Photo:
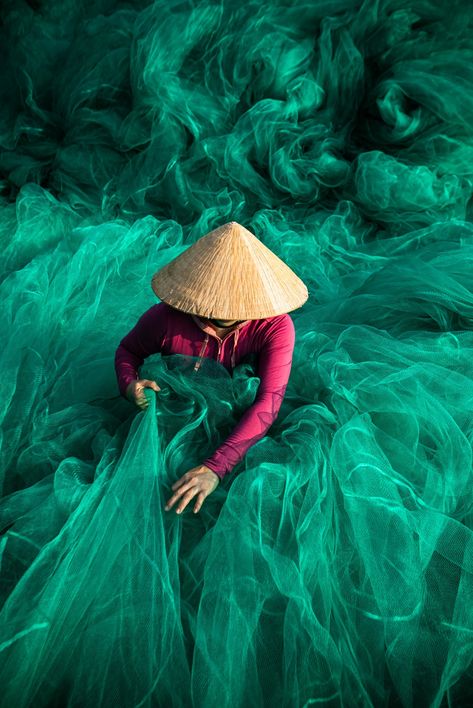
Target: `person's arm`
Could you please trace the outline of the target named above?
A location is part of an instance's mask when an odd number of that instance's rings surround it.
[[[295,330],[292,318],[288,315],[279,321],[275,327],[269,332],[259,355],[257,375],[260,379],[260,383],[254,403],[248,408],[224,443],[218,447],[214,454],[204,460],[203,464],[216,473],[221,480],[244,456],[249,448],[264,436],[278,415],[281,404],[285,394],[292,364],[292,358],[295,340]]]
[[[143,363],[145,358],[160,351],[166,328],[166,312],[164,303],[159,303],[148,309],[139,319],[137,323],[120,342],[115,354],[115,368],[119,391],[122,396],[126,398],[126,389],[132,380],[138,379],[138,369]]]

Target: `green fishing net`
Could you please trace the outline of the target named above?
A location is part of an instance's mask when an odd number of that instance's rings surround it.
[[[321,0],[317,2],[190,2],[4,0],[0,26],[0,332],[0,708],[310,708],[469,708],[473,703],[473,225],[472,221],[473,153],[473,10],[466,2]],[[191,502],[181,515],[163,509],[176,480],[215,451],[254,400],[259,386],[256,361],[240,362],[232,374],[209,357],[195,373],[193,356],[155,354],[145,361],[139,375],[158,381],[160,392],[146,391],[150,406],[143,412],[119,395],[113,363],[118,342],[156,300],[150,286],[152,275],[211,229],[232,219],[248,227],[307,283],[309,300],[291,315],[297,332],[291,374],[277,420],[193,514]]]

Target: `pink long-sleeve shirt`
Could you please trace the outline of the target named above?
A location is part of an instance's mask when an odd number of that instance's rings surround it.
[[[247,355],[253,353],[257,355],[257,376],[261,379],[255,400],[244,413],[229,436],[203,464],[216,473],[221,480],[244,456],[249,448],[265,435],[277,416],[285,393],[291,369],[295,337],[295,329],[292,319],[287,313],[267,318],[245,321],[234,326],[222,337],[218,336],[215,327],[206,319],[177,310],[163,301],[149,308],[139,319],[137,323],[120,342],[115,354],[115,368],[120,394],[125,397],[127,387],[132,380],[139,378],[138,370],[146,357],[159,352],[165,355],[178,353],[197,357],[194,369],[198,369],[203,357],[212,357],[226,367],[229,372]]]

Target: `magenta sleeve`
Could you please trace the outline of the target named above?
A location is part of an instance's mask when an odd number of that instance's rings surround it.
[[[292,358],[295,340],[295,329],[291,316],[287,315],[273,324],[268,331],[263,345],[259,353],[257,374],[260,379],[260,383],[254,403],[247,409],[227,439],[217,449],[214,454],[202,462],[222,479],[244,456],[249,448],[264,436],[278,415],[281,404],[284,397],[292,365]]]
[[[127,387],[131,381],[138,378],[138,369],[143,363],[145,358],[160,351],[166,328],[166,310],[162,302],[148,309],[139,319],[135,326],[121,340],[115,354],[115,368],[120,394],[125,397]]]

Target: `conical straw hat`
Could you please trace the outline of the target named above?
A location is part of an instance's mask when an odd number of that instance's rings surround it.
[[[213,230],[198,240],[185,251],[157,272],[152,279],[152,287],[159,299],[178,309],[202,317],[225,320],[241,320],[266,318],[289,312],[303,305],[308,298],[307,287],[291,268],[262,243],[255,235],[233,220]]]

